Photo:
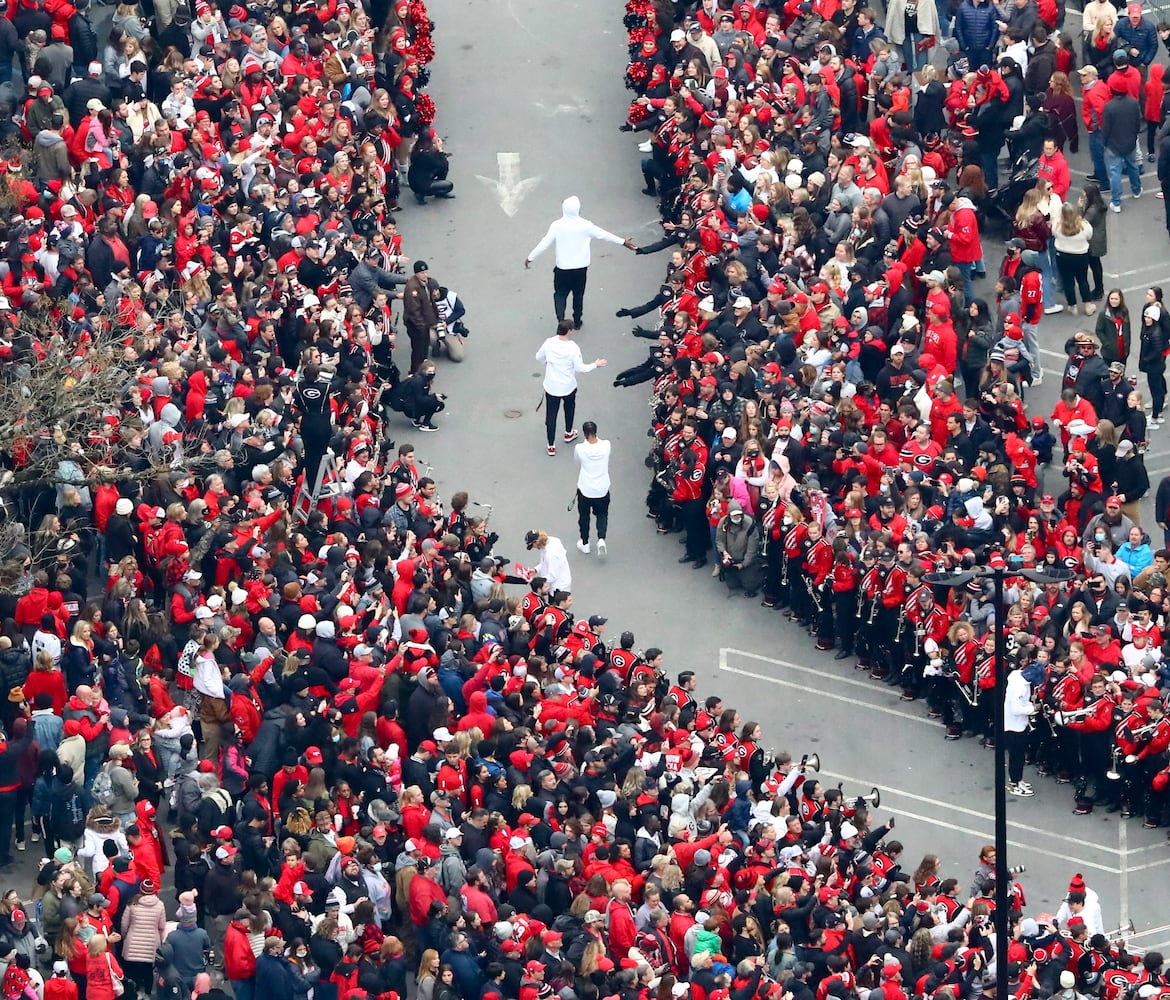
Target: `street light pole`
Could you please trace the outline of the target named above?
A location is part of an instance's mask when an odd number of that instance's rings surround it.
[[[925,580],[928,585],[956,589],[964,586],[972,580],[991,580],[994,588],[994,702],[992,710],[992,730],[994,743],[994,842],[996,861],[994,928],[996,937],[995,952],[996,995],[999,1000],[1007,998],[1011,868],[1008,863],[1007,822],[1007,753],[1004,722],[1007,679],[1006,619],[1004,591],[1006,578],[1019,576],[1036,583],[1060,583],[1069,580],[1072,574],[1064,570],[1036,570],[1019,565],[1019,557],[1012,557],[1008,566],[1001,553],[993,550],[988,559],[988,565],[975,569],[927,574]]]
[[[1008,972],[1009,908],[1009,883],[1010,875],[1007,857],[1007,761],[1004,723],[1007,663],[1004,598],[1005,569],[1002,564],[989,571],[993,579],[995,609],[994,662],[995,680],[994,691],[995,703],[992,709],[994,749],[994,840],[996,855],[996,878],[994,923],[996,935],[996,1000],[1003,1000],[1007,995]]]

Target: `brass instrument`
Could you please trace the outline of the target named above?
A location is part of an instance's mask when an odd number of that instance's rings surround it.
[[[810,579],[807,584],[807,589],[816,610],[818,614],[823,614],[824,610],[823,601],[821,594],[820,588]]]
[[[1057,725],[1066,726],[1074,722],[1078,722],[1089,716],[1093,710],[1093,706],[1085,706],[1074,710],[1066,712],[1057,711],[1053,713],[1053,720]]]
[[[1112,758],[1110,767],[1105,773],[1106,779],[1113,781],[1121,780],[1122,776],[1119,767],[1121,762],[1122,752],[1120,747],[1114,746],[1112,753]]]
[[[866,624],[871,627],[874,625],[878,609],[878,596],[875,594],[872,599],[869,615]]]
[[[913,645],[912,658],[915,659],[919,658],[922,652],[922,642],[925,636],[925,629],[920,627],[913,628]]]
[[[1150,739],[1160,724],[1160,720],[1157,722],[1153,722],[1132,731],[1131,737],[1135,742]]]
[[[849,797],[843,791],[843,782],[839,782],[837,786],[838,791],[842,792],[843,800],[856,802],[860,800],[868,804],[873,809],[880,808],[881,798],[880,790],[875,786],[871,787],[871,792],[867,795],[861,795]]]
[[[905,624],[905,615],[903,609],[899,614],[898,620],[893,642],[896,647],[900,644]]]

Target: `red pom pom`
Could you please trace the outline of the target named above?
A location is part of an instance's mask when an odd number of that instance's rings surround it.
[[[415,98],[415,103],[416,111],[420,120],[425,124],[429,126],[434,122],[436,115],[436,107],[434,102],[430,96],[424,93],[418,93]]]

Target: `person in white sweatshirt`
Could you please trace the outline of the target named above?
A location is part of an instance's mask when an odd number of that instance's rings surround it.
[[[632,240],[615,235],[580,216],[580,199],[571,195],[562,202],[562,217],[551,224],[545,235],[525,259],[526,270],[536,258],[555,243],[554,290],[554,307],[558,321],[564,320],[567,301],[571,292],[573,297],[573,323],[575,330],[582,327],[583,302],[588,267],[591,261],[591,240],[598,239],[621,245],[632,251],[638,250]]]
[[[1021,670],[1015,669],[1007,676],[1003,720],[1003,731],[1008,758],[1008,791],[1012,794],[1026,797],[1034,794],[1030,784],[1022,780],[1025,752],[1028,740],[1028,725],[1030,717],[1037,711],[1031,700],[1031,691],[1028,681]]]
[[[564,403],[564,441],[569,444],[579,436],[574,427],[577,374],[589,372],[607,365],[606,359],[600,358],[589,364],[585,363],[579,346],[570,339],[575,325],[570,321],[562,319],[558,323],[556,334],[544,341],[534,357],[545,365],[545,373],[543,381],[547,444],[547,455],[556,455],[555,435],[558,412]]]
[[[589,554],[590,515],[596,517],[597,551],[600,556],[606,556],[606,540],[610,499],[610,485],[609,462],[611,450],[611,442],[598,437],[597,424],[592,421],[586,421],[582,428],[585,440],[575,446],[575,458],[579,468],[577,488],[578,522],[580,538],[577,544],[578,551]]]

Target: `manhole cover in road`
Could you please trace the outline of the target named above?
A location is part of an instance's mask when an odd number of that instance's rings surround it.
[[[520,410],[514,409],[508,409],[503,412],[505,417],[509,419],[514,419],[519,418],[522,414]]]

